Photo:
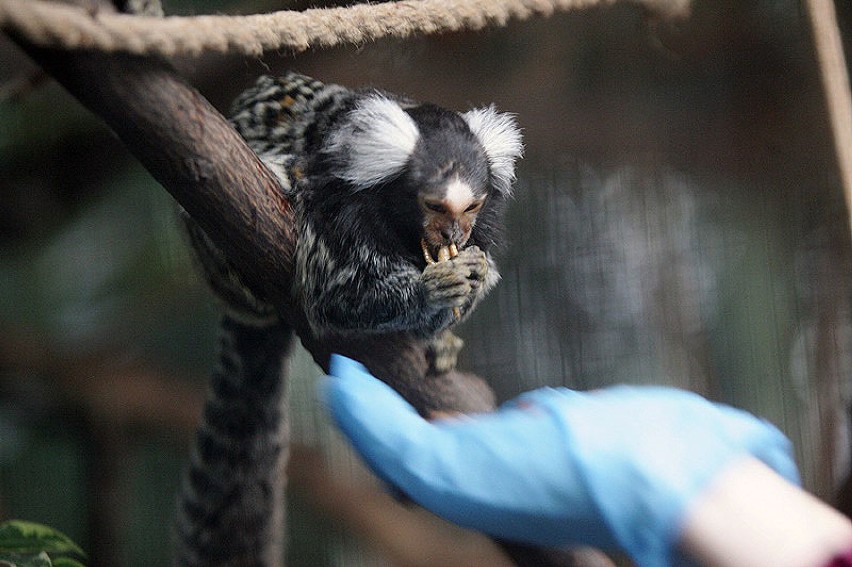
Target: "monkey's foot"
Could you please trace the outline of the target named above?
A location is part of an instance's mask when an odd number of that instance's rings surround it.
[[[429,340],[426,350],[426,355],[429,366],[429,374],[439,374],[451,371],[456,367],[458,354],[464,346],[464,341],[449,330],[446,330],[435,337]]]

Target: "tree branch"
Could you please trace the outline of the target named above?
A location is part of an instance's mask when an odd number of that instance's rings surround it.
[[[217,110],[193,88],[187,84],[166,64],[157,60],[118,54],[108,55],[97,52],[69,52],[37,48],[16,37],[18,44],[87,108],[104,120],[152,175],[205,230],[239,268],[249,285],[277,304],[286,305],[285,299],[292,272],[292,258],[295,241],[292,210],[281,194],[277,181]]]

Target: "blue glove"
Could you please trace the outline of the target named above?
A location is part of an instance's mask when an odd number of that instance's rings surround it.
[[[586,393],[563,389],[540,389],[524,395],[494,413],[434,422],[426,421],[392,389],[369,374],[361,364],[337,355],[331,361],[331,377],[323,382],[321,392],[336,423],[371,468],[380,477],[424,507],[454,523],[505,539],[547,546],[578,544],[625,551],[644,567],[668,565],[687,506],[725,466],[748,454],[761,460],[791,482],[800,482],[788,439],[775,427],[745,412],[710,402],[695,394],[670,388],[622,386]]]

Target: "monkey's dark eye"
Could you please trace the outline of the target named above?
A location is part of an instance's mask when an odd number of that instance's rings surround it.
[[[444,213],[446,210],[443,205],[439,203],[425,202],[424,205],[428,210],[439,213]]]
[[[473,203],[466,208],[465,212],[469,213],[478,212],[479,208],[480,210],[484,202],[479,201],[481,202],[477,202]]]

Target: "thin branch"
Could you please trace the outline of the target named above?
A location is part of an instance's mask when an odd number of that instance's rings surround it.
[[[806,0],[821,77],[825,94],[836,154],[848,212],[852,223],[852,98],[849,80],[835,8],[832,0]]]
[[[38,46],[173,56],[178,54],[195,56],[205,52],[231,53],[258,56],[265,52],[280,50],[303,51],[312,47],[325,48],[343,44],[363,44],[386,36],[404,38],[412,36],[464,30],[476,30],[491,26],[504,26],[510,21],[616,3],[620,0],[403,0],[374,4],[359,4],[349,7],[285,11],[245,16],[147,17],[87,11],[81,8],[36,0],[0,0],[0,29],[14,33]],[[629,0],[665,17],[684,17],[689,12],[689,0]]]
[[[27,95],[49,79],[48,75],[39,69],[19,76],[0,84],[0,103],[11,102],[16,102],[22,99]]]

